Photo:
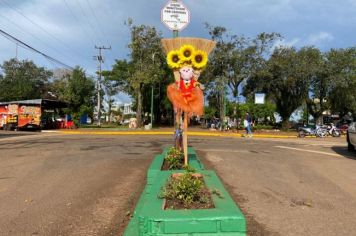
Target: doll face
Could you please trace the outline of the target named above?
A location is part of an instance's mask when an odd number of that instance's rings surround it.
[[[191,80],[194,75],[194,71],[192,67],[186,66],[182,67],[179,71],[180,75],[183,80],[187,81]]]

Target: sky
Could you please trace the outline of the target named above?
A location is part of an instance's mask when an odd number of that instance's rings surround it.
[[[72,67],[79,65],[89,74],[94,75],[99,63],[92,58],[99,53],[95,46],[111,46],[112,50],[103,50],[105,61],[103,69],[110,69],[116,59],[123,59],[128,57],[129,51],[127,47],[130,40],[130,33],[128,28],[124,23],[128,18],[132,18],[135,24],[143,24],[153,26],[162,33],[163,37],[172,37],[172,33],[161,21],[161,8],[169,1],[165,0],[39,0],[0,0],[0,29],[42,52]],[[205,21],[214,26],[224,26],[229,33],[253,37],[262,32],[276,32],[281,34],[284,38],[277,44],[298,47],[314,45],[324,51],[334,48],[343,48],[356,46],[356,0],[222,0],[183,0],[183,3],[190,12],[190,24],[178,34],[183,37],[197,37],[210,38],[204,26]],[[26,59],[33,60],[38,66],[44,66],[49,69],[60,67],[37,54],[24,49],[0,35],[0,63],[16,56],[21,60]],[[120,95],[117,99],[128,103],[129,97]]]

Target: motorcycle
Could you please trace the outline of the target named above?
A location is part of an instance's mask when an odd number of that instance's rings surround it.
[[[333,137],[340,137],[341,135],[341,130],[336,127],[332,122],[331,124],[330,124],[326,126],[327,132],[327,134],[332,136]]]
[[[310,127],[299,127],[298,132],[298,137],[300,138],[304,138],[306,136],[314,136],[322,138],[327,136],[327,129],[324,128],[318,125],[317,124],[315,129],[314,129]]]

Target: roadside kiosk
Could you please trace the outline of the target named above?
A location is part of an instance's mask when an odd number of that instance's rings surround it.
[[[66,107],[66,103],[54,100],[44,99],[36,99],[32,100],[26,100],[6,102],[0,102],[0,128],[7,130],[30,129],[41,129],[43,128],[48,129],[55,128],[59,128],[55,118],[59,115],[60,111],[59,110]]]

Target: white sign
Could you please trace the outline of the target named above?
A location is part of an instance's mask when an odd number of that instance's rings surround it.
[[[255,96],[255,104],[264,104],[265,98],[265,94],[263,93],[256,93]]]
[[[182,30],[189,24],[190,20],[190,13],[188,9],[184,6],[182,2],[177,0],[178,1],[170,1],[162,8],[161,13],[161,21],[171,30],[175,30],[180,31]]]

